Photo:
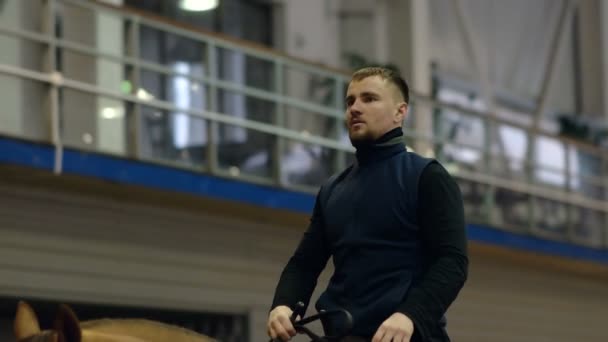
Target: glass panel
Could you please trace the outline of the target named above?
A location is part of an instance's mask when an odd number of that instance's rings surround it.
[[[96,85],[103,89],[110,91],[114,93],[125,92],[124,85],[124,81],[126,78],[126,69],[123,64],[103,59],[99,59],[96,64]]]
[[[273,102],[229,91],[222,90],[218,90],[218,111],[223,114],[239,117],[266,123],[273,123],[276,111],[276,104]]]
[[[569,157],[569,161],[571,169],[572,174],[578,174],[586,176],[601,176],[601,172],[602,162],[600,156],[592,153],[587,152],[574,146],[568,146]]]
[[[144,96],[148,98],[153,99],[164,101],[168,101],[169,97],[167,94],[167,87],[164,85],[171,76],[167,76],[163,74],[155,72],[142,69],[140,73],[140,88],[136,92],[140,93]]]
[[[490,155],[489,158],[490,167],[490,171],[491,175],[507,179],[523,181],[527,181],[528,177],[526,173],[525,164],[524,160],[510,158],[504,155]]]
[[[529,207],[530,195],[523,193],[513,191],[503,188],[497,187],[494,192],[493,206],[491,216],[491,220],[492,224],[512,230],[522,232],[527,232],[529,225]]]
[[[599,200],[606,200],[606,189],[603,183],[603,178],[592,178],[590,177],[580,176],[578,177],[574,177],[570,180],[573,184],[573,190],[581,193],[588,197]]]
[[[446,162],[451,163],[456,163],[466,168],[475,169],[483,168],[483,150],[485,147],[485,131],[483,122],[480,118],[450,110],[442,109],[440,115],[442,119],[442,123],[438,130],[441,134],[436,137],[444,139],[448,142],[442,147],[438,146],[437,154],[443,157]]]
[[[157,64],[171,67],[176,71],[182,72],[186,76],[201,77],[208,75],[207,62],[207,47],[205,43],[196,40],[171,33],[158,30],[145,25],[140,25],[140,58],[145,61],[152,62]],[[184,65],[188,65],[188,70],[180,70]]]
[[[526,133],[523,129],[504,124],[499,124],[497,128],[498,134],[492,136],[490,163],[491,173],[497,176],[505,177],[510,179],[527,180],[526,169],[526,155],[528,143],[528,137]]]
[[[299,132],[303,134],[325,137],[326,138],[336,138],[336,129],[335,125],[338,124],[343,125],[343,120],[317,113],[288,106],[285,106],[285,111],[283,127]]]
[[[284,145],[284,150],[282,151],[281,166],[281,183],[288,185],[301,185],[318,187],[334,173],[334,163],[337,151],[316,145],[308,144],[296,141],[288,141]]]
[[[570,177],[570,185],[573,190],[593,198],[602,200],[605,199],[605,192],[603,187],[602,172],[602,161],[600,157],[594,154],[585,151],[574,146],[569,146],[568,151],[569,155]]]
[[[284,91],[286,95],[302,100],[331,108],[335,108],[335,96],[344,96],[344,94],[335,94],[335,82],[334,78],[319,74],[315,74],[295,67],[285,67]]]
[[[160,160],[199,168],[207,163],[207,153],[206,148],[208,140],[208,132],[207,121],[201,118],[183,113],[168,113],[152,107],[146,106],[141,106],[141,112],[139,151],[141,159]]]
[[[439,107],[435,107],[432,114],[434,118],[434,128],[435,136],[438,140],[447,142],[443,145],[438,142],[435,147],[437,156],[446,162],[451,163],[457,163],[469,169],[476,169],[485,167],[483,162],[484,156],[483,149],[485,149],[485,133],[486,129],[482,119],[471,114],[463,113],[450,108]],[[442,88],[438,90],[436,95],[438,100],[463,107],[479,110],[483,109],[482,101],[476,98],[474,94],[468,94],[452,89],[446,88]]]
[[[236,126],[218,123],[218,143],[217,141],[218,164],[220,168],[227,171],[234,176],[242,174],[271,178],[274,154],[273,153],[276,139],[273,135]]]
[[[602,247],[603,243],[603,239],[605,236],[608,225],[606,223],[606,215],[601,212],[586,208],[578,207],[571,207],[570,216],[570,222],[572,237],[575,241],[585,244],[592,247]]]
[[[58,69],[62,72],[64,77],[94,85],[96,81],[96,58],[89,55],[82,54],[63,49],[59,51]]]
[[[244,53],[223,48],[218,48],[219,77],[220,79],[251,87],[270,91],[274,91],[274,64],[270,61],[246,55]]]
[[[167,59],[163,46],[165,37],[167,33],[151,27],[141,24],[139,26],[139,47],[140,59],[162,65]]]
[[[86,150],[95,150],[98,142],[96,117],[96,113],[99,113],[100,117],[105,114],[103,110],[98,112],[97,99],[96,95],[72,89],[63,89],[61,93],[60,102],[62,125],[62,135],[64,144],[69,147]],[[107,111],[105,115],[109,115]],[[118,115],[116,113],[111,115]]]
[[[420,120],[422,122],[427,121],[419,119],[431,116],[434,112],[441,112],[438,108],[430,105],[424,102],[414,102],[408,106],[408,112],[404,121],[402,128],[404,135],[404,140],[408,150],[413,151],[425,157],[434,157],[443,162],[446,162],[444,154],[445,143],[439,141],[440,135],[432,133],[426,134],[416,126],[416,120]],[[426,122],[430,124],[430,120]],[[439,115],[437,120],[440,120]],[[441,129],[436,127],[439,131]]]
[[[535,181],[541,183],[558,187],[565,187],[567,182],[565,172],[566,165],[565,150],[563,143],[556,139],[543,136],[537,136],[535,139],[534,164],[534,177]]]
[[[352,145],[350,141],[346,127],[342,121],[341,123],[337,123],[341,126],[338,128],[339,132],[339,141],[346,147],[352,147]],[[347,167],[351,165],[355,162],[356,158],[355,152],[348,152],[344,151],[346,152],[339,152],[339,154],[343,153],[343,156],[340,158],[344,158],[344,167]]]
[[[87,150],[92,150],[121,155],[126,154],[126,110],[123,102],[72,89],[63,89],[60,104],[60,111],[62,122],[62,135],[65,145],[70,147]]]
[[[124,155],[126,154],[126,136],[127,132],[126,127],[126,110],[122,101],[99,97],[97,100],[98,115],[96,136],[98,137],[97,145],[97,149],[103,152]]]
[[[124,56],[125,42],[125,34],[126,20],[121,16],[105,11],[96,11],[95,14],[95,36],[96,39],[95,44],[96,48],[103,53],[113,56]]]
[[[182,108],[189,107],[208,110],[209,95],[209,87],[200,82],[189,77],[189,75],[202,73],[201,66],[182,62],[176,62],[169,66],[179,75],[168,75],[148,70],[141,70],[140,75],[140,88],[135,91],[136,95],[142,100],[153,99],[170,102],[175,106]]]
[[[468,223],[484,223],[488,222],[489,213],[487,204],[488,192],[490,187],[488,185],[480,183],[457,178],[457,181],[461,190],[463,198],[465,213],[465,218]]]
[[[534,197],[533,202],[533,230],[543,236],[557,237],[561,238],[567,236],[568,220],[568,207],[566,204],[553,200],[538,197]]]
[[[45,84],[12,76],[8,76],[0,73],[0,92],[2,100],[0,104],[2,107],[0,111],[0,134],[4,134],[9,135],[36,140],[46,141],[50,140],[50,129],[47,111],[48,98],[47,94],[48,88]]]
[[[44,54],[48,45],[9,36],[0,35],[0,45],[1,49],[0,58],[0,64],[4,64],[41,72],[45,70]]]
[[[76,43],[94,48],[97,41],[96,33],[97,29],[97,25],[96,14],[93,10],[78,6],[66,3],[62,3],[58,8],[62,15],[58,23],[57,33],[61,39],[69,42]]]
[[[45,8],[44,4],[46,0],[29,0],[27,1],[4,1],[0,2],[0,22],[4,26],[42,33],[42,19]],[[1,43],[0,46],[4,46]]]

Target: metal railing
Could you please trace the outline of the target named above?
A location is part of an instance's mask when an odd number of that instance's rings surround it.
[[[15,106],[21,111],[2,114],[24,116],[27,125],[0,128],[1,134],[51,143],[55,146],[55,172],[60,173],[63,147],[106,153],[269,185],[314,193],[326,178],[345,167],[353,157],[354,150],[348,142],[343,122],[343,96],[349,75],[270,51],[185,27],[151,16],[90,1],[64,0],[24,0],[39,6],[41,21],[34,29],[0,21],[0,41],[22,52],[35,51],[26,62],[21,57],[0,59],[0,82],[23,90],[28,88],[27,102],[44,104],[42,113],[27,111],[27,103]],[[420,153],[434,155],[457,177],[462,189],[469,221],[523,233],[600,248],[608,248],[607,156],[605,151],[561,138],[520,124],[456,105],[413,94],[410,116],[415,120],[417,112],[431,112],[439,124],[451,120],[467,121],[482,128],[483,137],[477,143],[451,136],[438,127],[431,136],[417,133],[406,125],[404,131],[409,145],[426,142],[431,149]],[[531,156],[517,155],[498,145],[508,143],[501,134],[506,131],[517,132],[537,153]],[[563,166],[546,165],[538,158],[538,144],[548,144],[562,151]],[[112,48],[103,47],[93,32],[113,26],[120,35],[107,42]],[[191,57],[159,58],[169,42],[181,48],[171,50],[178,54],[185,51]],[[79,23],[89,27],[90,33],[79,32],[69,23]],[[466,150],[473,158],[460,158]],[[42,127],[32,132],[31,125]]]

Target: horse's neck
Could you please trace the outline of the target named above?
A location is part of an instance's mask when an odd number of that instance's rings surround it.
[[[111,342],[111,340],[105,338],[118,337],[125,337],[125,339],[118,339],[113,341],[127,342],[137,342],[141,341],[152,342],[162,342],[166,341],[183,342],[210,342],[214,340],[206,336],[178,327],[151,321],[135,319],[115,320],[104,319],[81,323],[81,328],[83,332],[83,342]],[[87,341],[87,336],[90,336],[91,341]],[[132,339],[126,339],[127,337]]]

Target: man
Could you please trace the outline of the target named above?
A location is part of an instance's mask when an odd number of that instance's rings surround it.
[[[445,326],[444,313],[460,291],[467,277],[468,263],[463,205],[458,185],[438,162],[419,156],[405,149],[401,128],[408,109],[409,91],[407,84],[399,75],[385,68],[371,67],[354,72],[347,91],[345,116],[350,139],[356,150],[356,160],[353,165],[327,181],[319,191],[308,229],[282,273],[276,290],[267,326],[269,336],[286,341],[296,334],[290,319],[294,305],[300,300],[307,305],[317,283],[317,279],[331,255],[334,265],[334,274],[316,304],[317,310],[346,309],[352,314],[354,323],[350,338],[374,342],[449,341]]]

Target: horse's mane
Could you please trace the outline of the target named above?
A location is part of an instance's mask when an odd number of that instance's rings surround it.
[[[193,340],[202,341],[214,341],[210,337],[185,328],[160,322],[143,319],[114,319],[104,318],[80,322],[80,325],[83,330],[89,330],[112,333],[117,333],[137,330],[151,335],[168,334],[174,335],[179,334],[184,337],[188,337]]]

